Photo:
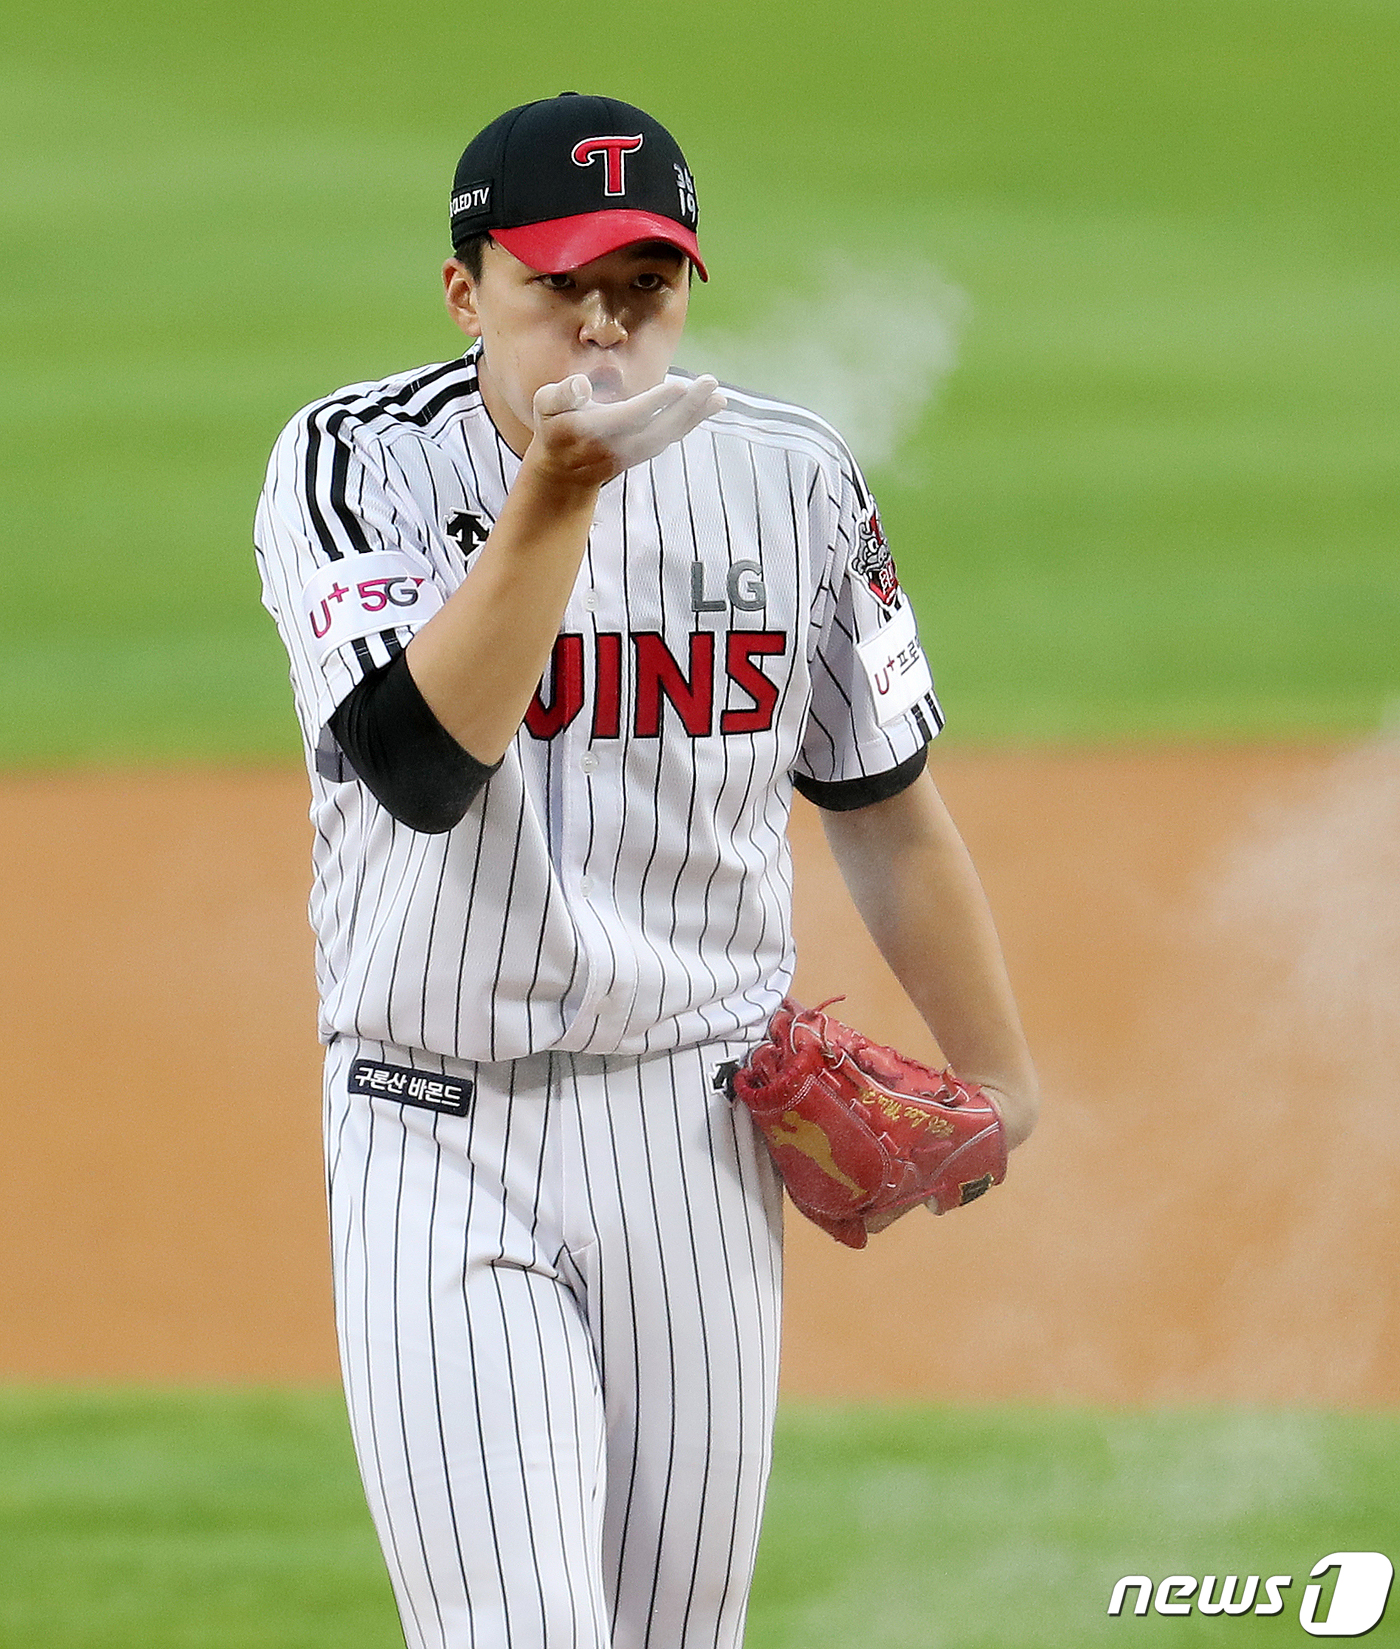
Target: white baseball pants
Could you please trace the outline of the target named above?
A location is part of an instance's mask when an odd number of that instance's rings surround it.
[[[781,1189],[758,1134],[714,1079],[717,1066],[745,1052],[734,1042],[640,1058],[546,1054],[507,1064],[467,1064],[343,1038],[327,1050],[325,1112],[330,1222],[339,1343],[351,1426],[364,1484],[411,1649],[736,1649],[741,1641],[769,1464],[777,1388],[781,1257]],[[469,1079],[476,1085],[465,1117],[348,1090],[356,1059]]]

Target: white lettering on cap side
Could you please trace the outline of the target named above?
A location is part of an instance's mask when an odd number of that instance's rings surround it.
[[[683,217],[693,228],[698,221],[698,205],[695,187],[692,175],[687,167],[678,162],[673,162],[676,177],[680,208]]]
[[[451,196],[450,211],[454,216],[460,213],[484,211],[489,208],[492,189],[490,181],[475,184]]]

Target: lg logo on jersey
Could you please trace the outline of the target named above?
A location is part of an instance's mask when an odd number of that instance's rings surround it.
[[[1161,1616],[1192,1614],[1193,1600],[1202,1615],[1240,1616],[1250,1612],[1263,1616],[1281,1615],[1285,1606],[1282,1594],[1293,1585],[1292,1575],[1279,1574],[1264,1580],[1264,1599],[1259,1601],[1260,1576],[1250,1574],[1241,1585],[1237,1575],[1226,1575],[1217,1590],[1217,1576],[1207,1575],[1199,1582],[1191,1575],[1169,1575],[1156,1586],[1148,1575],[1125,1575],[1114,1585],[1107,1614],[1120,1617],[1130,1592],[1137,1590],[1132,1614],[1145,1616],[1151,1607]],[[1383,1618],[1393,1578],[1391,1559],[1379,1552],[1334,1552],[1319,1560],[1310,1571],[1314,1583],[1336,1571],[1331,1598],[1319,1618],[1322,1584],[1307,1585],[1299,1611],[1299,1623],[1308,1635],[1322,1637],[1360,1637],[1370,1632]]]
[[[694,561],[691,567],[691,607],[694,612],[708,612],[723,611],[728,606],[740,611],[760,611],[766,604],[766,591],[759,563],[749,560],[737,560],[728,568],[725,583],[725,596],[709,596],[706,590],[706,569],[703,562]]]
[[[664,706],[669,705],[690,737],[706,737],[715,731],[715,708],[719,702],[718,732],[724,736],[759,733],[770,729],[781,690],[756,660],[785,655],[788,642],[786,632],[743,630],[724,633],[721,656],[714,631],[695,631],[689,637],[689,659],[683,667],[658,633],[597,632],[593,638],[591,735],[597,739],[621,738],[626,688],[631,687],[631,732],[638,738],[660,738]],[[586,703],[585,636],[568,631],[557,638],[552,657],[548,700],[543,682],[526,712],[525,727],[537,740],[553,739],[576,720]],[[749,702],[725,706],[731,687]]]

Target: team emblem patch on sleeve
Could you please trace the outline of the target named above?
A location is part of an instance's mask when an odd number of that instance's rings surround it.
[[[872,503],[869,516],[859,523],[859,543],[852,561],[852,569],[865,583],[875,597],[886,607],[894,606],[899,594],[899,587],[894,561],[880,521],[877,509]]]

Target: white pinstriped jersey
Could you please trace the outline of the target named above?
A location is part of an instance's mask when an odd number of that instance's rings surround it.
[[[548,672],[513,745],[458,827],[436,836],[394,821],[347,767],[326,724],[334,709],[367,672],[388,662],[464,579],[520,465],[494,428],[478,391],[474,349],[461,359],[342,390],[298,413],[277,441],[258,513],[256,539],[264,596],[285,644],[313,788],[315,926],[323,1040],[350,1034],[458,1058],[501,1061],[548,1049],[639,1054],[745,1034],[766,1022],[792,978],[791,865],[785,835],[794,773],[825,783],[884,773],[918,753],[942,719],[863,477],[838,435],[814,414],[740,391],[680,443],[605,486]]]

